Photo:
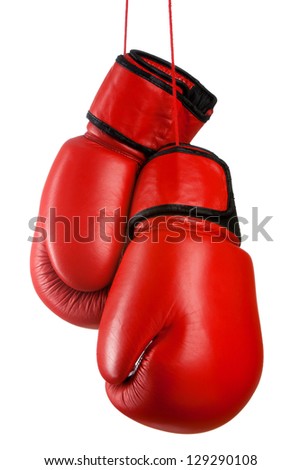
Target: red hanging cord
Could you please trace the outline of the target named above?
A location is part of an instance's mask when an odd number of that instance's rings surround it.
[[[179,135],[178,112],[177,107],[177,97],[176,78],[176,74],[174,52],[174,44],[173,31],[172,8],[172,0],[168,0],[169,14],[170,39],[171,55],[171,61],[172,83],[173,105],[174,131],[175,131],[175,143],[178,147],[180,142]],[[128,24],[128,20],[129,0],[126,0],[125,5],[125,15],[124,38],[124,55],[126,54],[127,48],[127,38]]]
[[[173,32],[172,9],[172,0],[168,0],[169,8],[169,17],[170,35],[171,57],[172,84],[173,98],[173,112],[175,132],[175,142],[176,146],[179,146],[179,128],[178,119],[177,100],[176,77],[175,63],[174,54],[174,45]]]
[[[125,11],[125,18],[124,35],[124,55],[126,54],[127,46],[127,39],[128,21],[128,14],[129,4],[129,0],[126,0]]]

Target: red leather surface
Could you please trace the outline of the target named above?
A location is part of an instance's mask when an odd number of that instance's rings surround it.
[[[158,150],[162,146],[174,141],[173,99],[171,94],[122,66],[116,62],[105,79],[90,109],[91,113],[101,120],[109,124],[119,132],[138,143],[154,150]],[[190,142],[204,124],[196,117],[178,100],[177,104],[180,136],[180,142]]]
[[[227,240],[213,245],[207,231],[203,243],[195,242],[189,235],[189,223],[187,227],[187,238],[180,243],[166,243],[169,229],[160,224],[158,243],[133,241],[128,247],[114,280],[101,320],[98,344],[98,361],[100,372],[107,382],[107,393],[114,406],[127,416],[143,424],[166,431],[182,433],[191,433],[207,431],[222,425],[235,416],[246,404],[256,388],[261,374],[263,351],[257,307],[253,267],[250,257],[241,249]],[[142,359],[135,373],[127,379],[142,353]]]
[[[86,134],[67,141],[62,147],[51,168],[42,195],[39,216],[43,219],[37,225],[46,229],[47,239],[40,243],[41,247],[33,246],[31,257],[31,272],[35,289],[46,305],[62,318],[82,326],[96,326],[102,312],[95,313],[94,309],[88,314],[90,303],[97,306],[98,297],[103,298],[112,281],[124,248],[124,237],[126,230],[126,221],[137,175],[146,156],[134,144],[141,144],[155,150],[173,140],[172,96],[148,80],[139,76],[116,63],[109,72],[96,95],[90,110],[97,118],[104,121],[105,126],[104,131],[90,122]],[[189,141],[203,124],[178,102],[183,139]],[[43,253],[43,271],[41,275],[41,253]],[[82,299],[75,308],[75,303],[77,298]],[[47,269],[49,269],[49,282],[47,278]],[[123,138],[133,139],[134,143]],[[53,283],[54,273],[57,277]],[[70,315],[70,302],[72,306]]]
[[[97,220],[101,209],[105,208],[107,217],[113,217],[115,209],[119,208],[122,216],[127,217],[131,196],[137,172],[137,165],[136,161],[99,144],[84,137],[77,137],[65,143],[59,153],[52,167],[46,182],[41,202],[40,215],[48,218],[46,226],[49,235],[51,229],[49,225],[49,208],[55,208],[57,217],[63,216],[70,221],[71,231],[71,241],[66,240],[66,225],[58,222],[56,226],[56,241],[47,240],[47,250],[53,267],[62,281],[72,288],[82,291],[93,291],[106,287],[112,281],[124,243],[115,235],[114,230],[118,230],[115,222],[106,222],[104,234],[100,224]],[[120,227],[120,232],[124,237],[126,230],[126,226],[124,222]],[[83,238],[83,243],[77,241],[81,238],[75,235],[79,233]],[[91,240],[84,243],[84,238],[91,235]],[[90,223],[94,223],[92,231]]]
[[[185,205],[203,207],[221,211],[226,211],[228,204],[228,197],[226,176],[222,167],[215,161],[205,156],[182,153],[179,151],[171,151],[170,153],[156,157],[146,164],[142,170],[138,179],[131,208],[131,217],[142,210],[155,206],[167,204],[181,204]]]
[[[166,73],[171,76],[172,76],[171,69],[167,67],[165,67],[159,64],[155,61],[148,58],[145,58],[144,60],[151,65],[155,67],[157,67],[165,73]],[[175,75],[177,80],[181,80],[182,81],[190,88],[194,87],[193,86],[193,83],[188,79],[187,78],[182,76],[181,74],[176,71],[175,70]]]
[[[129,417],[145,425],[170,432],[185,433],[205,432],[223,425],[241,411],[255,391],[261,375],[263,363],[263,349],[252,261],[249,255],[239,247],[239,239],[226,228],[199,218],[180,216],[181,204],[195,205],[222,210],[226,209],[228,197],[225,168],[218,159],[212,160],[206,150],[204,156],[195,154],[196,148],[190,147],[191,153],[185,153],[184,149],[169,149],[169,154],[159,154],[143,167],[137,182],[131,212],[133,217],[139,211],[166,204],[178,204],[179,215],[154,217],[138,223],[113,281],[101,319],[97,353],[99,370],[107,382],[107,394],[116,408]]]
[[[159,71],[161,71],[168,75],[171,79],[171,76],[172,78],[171,67],[167,67],[154,60],[152,60],[144,56],[143,61],[146,63],[144,65],[148,64],[149,64]],[[131,63],[137,66],[142,70],[146,71],[147,72],[149,70],[141,63],[137,64],[137,62],[132,58],[130,54],[126,54],[126,59]],[[182,81],[190,88],[193,86],[192,82],[191,82],[178,73],[176,71],[176,78]],[[165,83],[170,85],[171,81],[163,78],[164,77],[160,76],[160,79],[164,81]],[[179,87],[177,87],[177,91],[181,93],[182,93],[182,89]]]
[[[53,269],[47,250],[45,242],[34,243],[32,247],[31,262],[31,272],[33,284],[39,296],[46,306],[64,320],[69,322],[77,326],[94,329],[98,328],[100,319],[107,295],[108,288],[92,292],[84,292],[73,289],[64,283]]]

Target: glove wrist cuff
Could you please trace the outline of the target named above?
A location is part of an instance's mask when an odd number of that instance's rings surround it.
[[[174,141],[174,125],[171,68],[170,63],[152,55],[139,51],[132,51],[128,54],[119,56],[103,82],[91,106],[87,116],[90,122],[100,130],[110,135],[120,142],[142,152],[147,156],[151,155],[163,146]],[[180,135],[180,142],[190,142],[199,130],[210,117],[216,102],[216,97],[185,71],[177,67],[176,71],[177,83],[177,105]]]
[[[130,234],[132,234],[136,225],[143,220],[159,216],[181,216],[207,220],[227,228],[240,239],[239,225],[235,205],[230,172],[228,166],[214,154],[204,149],[190,146],[182,146],[165,149],[154,155],[144,167],[139,175],[132,204],[130,224]]]

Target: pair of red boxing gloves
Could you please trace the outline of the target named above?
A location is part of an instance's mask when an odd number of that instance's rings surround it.
[[[61,149],[51,169],[44,188],[31,256],[31,274],[36,291],[45,304],[64,320],[79,326],[99,329],[97,357],[100,372],[106,382],[107,394],[116,408],[129,417],[148,426],[169,432],[188,433],[204,432],[222,425],[234,417],[246,404],[256,389],[262,370],[263,352],[252,262],[248,254],[240,248],[240,235],[229,169],[225,163],[209,151],[190,145],[191,140],[212,114],[217,99],[193,77],[176,66],[177,111],[180,145],[174,145],[174,115],[171,64],[157,57],[137,50],[118,57],[101,86],[87,115],[89,121],[86,134],[67,141]]]

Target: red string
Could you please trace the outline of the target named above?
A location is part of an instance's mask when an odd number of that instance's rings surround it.
[[[176,77],[175,63],[174,54],[174,45],[173,32],[172,9],[172,0],[169,0],[169,15],[170,35],[171,57],[172,84],[173,98],[173,112],[175,132],[175,140],[176,146],[179,146],[179,128],[178,119],[177,100]]]
[[[126,0],[125,11],[125,19],[124,36],[124,55],[126,54],[127,46],[127,39],[128,21],[128,14],[129,4],[129,0]]]
[[[172,86],[173,102],[173,116],[174,120],[175,142],[176,146],[179,146],[179,125],[178,120],[177,99],[176,76],[175,62],[174,55],[174,44],[173,31],[172,8],[172,0],[168,0],[169,14],[170,37],[171,57]],[[125,15],[124,38],[124,55],[126,54],[127,48],[127,38],[128,24],[128,20],[129,0],[126,0],[125,7]]]

